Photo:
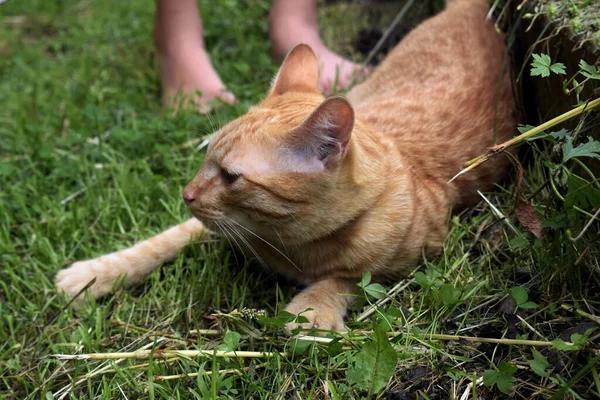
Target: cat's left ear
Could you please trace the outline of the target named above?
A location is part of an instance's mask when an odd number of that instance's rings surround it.
[[[354,111],[347,99],[341,96],[334,96],[328,98],[322,103],[317,108],[307,119],[289,133],[288,140],[288,146],[295,154],[314,166],[327,167],[332,165],[343,158],[346,153],[354,125]]]
[[[319,79],[319,66],[318,59],[311,47],[305,44],[299,44],[289,52],[273,82],[272,86],[269,92],[269,96],[276,96],[281,95],[287,92],[295,92],[320,93],[318,89]]]

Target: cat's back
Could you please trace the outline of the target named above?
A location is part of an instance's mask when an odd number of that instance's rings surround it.
[[[492,23],[486,20],[488,8],[485,0],[453,0],[445,11],[418,26],[397,45],[367,81],[353,89],[348,95],[356,110],[357,118],[368,122],[379,132],[393,138],[401,155],[407,163],[427,177],[434,177],[445,182],[458,171],[462,163],[484,152],[487,147],[507,139],[513,134],[516,124],[513,98],[503,37],[497,33]],[[485,189],[500,177],[504,165],[489,166],[455,184],[466,204],[476,188]]]
[[[503,56],[505,47],[501,35],[496,33],[492,23],[486,21],[487,8],[485,0],[455,0],[441,13],[423,22],[406,36],[387,56],[367,81],[351,90],[348,96],[356,107],[369,115],[369,110],[392,97],[401,104],[403,100],[413,95],[441,96],[464,92],[464,89],[478,83],[485,83],[494,79],[493,72],[498,72],[498,65]],[[426,101],[424,97],[418,98],[413,100]]]

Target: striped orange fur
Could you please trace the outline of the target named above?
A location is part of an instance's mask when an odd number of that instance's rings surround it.
[[[81,289],[95,278],[95,282],[89,289],[95,299],[109,294],[117,281],[121,278],[125,279],[125,285],[130,286],[138,282],[165,262],[173,260],[180,251],[191,241],[200,237],[204,230],[202,223],[197,218],[192,218],[134,246],[125,250],[104,255],[95,259],[77,262],[57,274],[55,281],[58,288],[73,296],[78,293]]]
[[[369,79],[343,96],[323,97],[318,91],[318,60],[308,45],[298,45],[286,58],[266,99],[218,131],[209,147],[202,168],[184,190],[183,196],[193,215],[209,229],[224,234],[245,253],[292,279],[309,285],[285,308],[295,314],[307,310],[308,326],[342,331],[344,314],[355,285],[365,270],[377,279],[394,278],[408,274],[422,256],[439,254],[447,232],[447,221],[450,211],[477,201],[476,190],[488,190],[505,172],[507,165],[503,159],[491,162],[450,184],[446,183],[466,160],[473,158],[495,143],[506,140],[515,132],[516,120],[508,68],[503,68],[505,53],[504,40],[486,20],[487,7],[484,0],[454,0],[441,14],[428,20],[411,32],[387,57]],[[107,294],[118,276],[124,274],[131,285],[174,255],[202,232],[202,224],[192,219],[128,250],[75,264],[57,275],[57,286],[72,295],[95,276],[98,280],[91,290],[96,297]]]

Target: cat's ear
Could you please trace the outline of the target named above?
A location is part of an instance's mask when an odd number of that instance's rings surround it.
[[[286,57],[279,71],[274,80],[268,96],[278,96],[290,91],[303,92],[314,92],[319,93],[318,89],[319,79],[319,66],[318,59],[311,47],[305,44],[299,44],[292,49]]]
[[[334,96],[328,98],[322,103],[317,108],[308,118],[290,132],[288,138],[288,148],[292,150],[294,154],[306,162],[323,167],[327,167],[342,159],[346,152],[354,125],[354,111],[347,99],[341,96]]]

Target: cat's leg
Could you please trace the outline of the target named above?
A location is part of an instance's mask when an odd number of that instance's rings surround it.
[[[197,239],[205,230],[201,222],[196,219],[192,218],[161,233],[124,250],[104,255],[98,258],[77,262],[57,274],[55,282],[58,289],[72,296],[76,294],[95,277],[95,282],[89,289],[93,297],[98,298],[110,293],[113,286],[119,279],[124,279],[125,285],[130,286],[138,282],[161,265],[175,258],[180,251],[191,241]]]
[[[294,297],[285,310],[293,314],[299,314],[307,318],[308,322],[299,324],[293,323],[288,324],[287,329],[291,331],[299,326],[303,329],[310,329],[312,328],[335,331],[345,331],[344,320],[348,306],[354,298],[353,293],[357,290],[356,281],[344,279],[327,279],[313,283],[300,293]]]

